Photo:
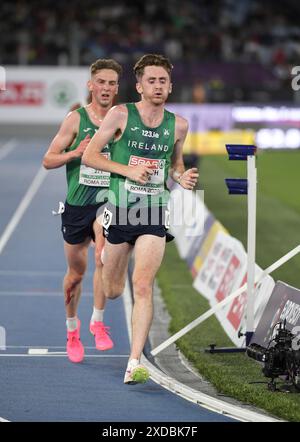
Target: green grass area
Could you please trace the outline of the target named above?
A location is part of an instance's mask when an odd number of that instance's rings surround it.
[[[186,356],[203,375],[222,393],[236,398],[246,403],[250,403],[268,411],[277,416],[290,421],[300,421],[300,393],[269,392],[266,385],[267,379],[261,374],[261,366],[244,354],[206,354],[203,349],[213,342],[220,346],[233,346],[215,317],[211,317],[179,340],[177,344]],[[298,182],[300,161],[300,151],[284,152],[267,151],[259,154],[257,159],[258,175],[257,226],[257,262],[263,269],[300,243],[299,239],[300,215],[300,198]],[[205,204],[233,236],[241,240],[246,248],[247,228],[247,197],[227,194],[224,179],[230,177],[246,178],[246,162],[229,161],[225,156],[202,158],[200,164],[200,186],[205,192]],[[192,287],[192,278],[185,262],[179,258],[175,244],[171,243],[167,247],[165,258],[158,276],[158,281],[171,318],[169,333],[173,334],[207,310],[210,304]],[[300,256],[294,258],[271,275],[276,280],[280,280],[300,288]]]

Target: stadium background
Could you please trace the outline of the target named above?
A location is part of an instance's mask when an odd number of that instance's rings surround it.
[[[170,108],[187,117],[190,123],[190,134],[185,146],[186,160],[199,163],[200,176],[199,187],[204,189],[206,205],[230,232],[246,246],[246,200],[227,196],[224,181],[224,177],[244,174],[243,165],[232,166],[224,155],[210,155],[225,153],[225,142],[255,143],[259,147],[258,162],[257,261],[263,269],[298,243],[300,206],[299,198],[300,94],[292,69],[299,64],[300,48],[299,6],[297,1],[220,1],[172,1],[124,2],[114,1],[56,2],[42,0],[32,1],[3,2],[0,23],[0,62],[2,75],[6,76],[6,91],[0,93],[0,127],[2,140],[12,137],[52,137],[63,116],[76,101],[84,102],[87,94],[80,76],[95,59],[104,57],[115,58],[124,66],[124,75],[121,81],[119,102],[137,100],[132,70],[132,66],[139,56],[149,52],[165,53],[174,65],[173,81],[175,90],[170,97]],[[205,377],[223,393],[257,405],[287,420],[299,420],[299,399],[297,394],[286,396],[281,393],[275,396],[265,390],[265,385],[249,383],[255,380],[262,380],[259,368],[244,356],[209,356],[200,351],[214,340],[220,345],[231,345],[216,320],[212,319],[179,341],[178,345]],[[195,318],[195,312],[205,311],[209,306],[192,287],[192,280],[185,264],[181,261],[173,244],[168,247],[165,261],[158,278],[162,293],[171,316],[170,331],[175,332]],[[300,289],[299,270],[300,261],[296,258],[276,272],[275,277]],[[69,88],[64,84],[49,93],[47,87],[53,73],[59,71],[70,81],[77,71],[79,89]],[[41,82],[36,89],[26,88],[37,71]],[[52,111],[38,121],[38,114],[42,115],[49,100]],[[182,289],[174,289],[174,281],[178,281],[179,275],[181,284],[185,286],[183,298]]]

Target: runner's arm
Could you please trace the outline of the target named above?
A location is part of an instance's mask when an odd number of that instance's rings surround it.
[[[69,147],[70,147],[76,136],[78,131],[80,118],[79,114],[75,111],[76,112],[70,112],[65,118],[58,132],[52,141],[43,159],[43,166],[47,169],[52,169],[60,167],[73,160],[76,158],[81,157],[84,149],[84,144],[87,144],[88,141],[80,143],[77,149],[67,152],[63,152]]]
[[[179,116],[176,116],[175,131],[175,142],[174,149],[171,161],[171,165],[170,169],[169,174],[173,179],[183,187],[187,189],[193,189],[197,181],[199,175],[198,174],[197,168],[192,168],[185,171],[185,168],[183,158],[183,148],[184,142],[186,138],[188,130],[188,122],[183,118]]]
[[[129,178],[141,184],[146,184],[149,176],[153,173],[153,170],[143,165],[133,167],[110,160],[106,159],[104,156],[99,154],[108,142],[113,139],[120,131],[122,134],[126,127],[128,114],[126,106],[122,105],[119,105],[112,108],[107,114],[102,122],[101,126],[94,136],[92,137],[82,158],[83,163],[88,166],[96,169],[121,175]]]
[[[171,160],[171,166],[169,172],[169,174],[174,181],[178,182],[179,176],[180,178],[185,171],[185,168],[183,158],[183,146],[188,130],[188,122],[184,119],[182,117],[176,116],[175,129],[175,141],[173,153]]]

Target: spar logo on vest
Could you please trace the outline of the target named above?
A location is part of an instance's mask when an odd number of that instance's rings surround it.
[[[152,169],[153,169],[154,174],[156,171],[158,176],[158,171],[162,169],[164,169],[165,164],[165,160],[163,159],[152,159],[134,156],[131,156],[130,160],[129,165],[134,166],[140,165],[144,165]]]
[[[133,166],[144,165],[153,170],[153,174],[148,178],[148,182],[146,184],[142,185],[132,181],[127,178],[125,182],[125,189],[133,193],[136,193],[148,195],[153,195],[161,193],[164,189],[164,179],[165,163],[165,159],[155,159],[147,158],[131,155],[129,161],[128,165]]]

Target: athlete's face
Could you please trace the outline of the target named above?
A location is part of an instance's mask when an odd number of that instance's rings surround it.
[[[93,96],[99,105],[103,107],[111,107],[115,96],[118,92],[118,73],[111,69],[101,69],[94,74],[88,84],[89,91],[91,91]]]
[[[145,66],[144,73],[139,80],[136,86],[138,93],[141,94],[143,99],[156,105],[161,105],[167,100],[168,96],[172,89],[172,85],[170,81],[170,77],[167,71],[163,67],[159,66]]]

